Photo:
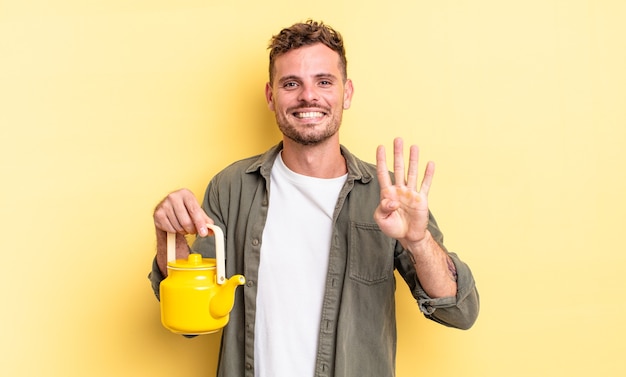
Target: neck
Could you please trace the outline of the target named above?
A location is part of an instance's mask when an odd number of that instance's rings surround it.
[[[299,144],[289,139],[284,138],[283,143],[282,159],[287,167],[291,170],[299,174],[319,178],[337,178],[347,173],[347,168],[345,159],[341,153],[338,139],[334,138],[320,144],[308,146]]]

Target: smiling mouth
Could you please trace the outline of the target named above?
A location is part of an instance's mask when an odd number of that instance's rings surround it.
[[[320,112],[314,111],[316,112],[295,112],[294,111],[293,116],[300,119],[306,119],[319,118],[324,116],[325,114],[324,112]]]

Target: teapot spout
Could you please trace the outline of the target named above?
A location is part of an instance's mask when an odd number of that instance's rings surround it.
[[[235,290],[238,286],[245,284],[245,277],[242,275],[234,275],[229,279],[220,287],[220,291],[212,298],[209,307],[211,316],[214,318],[219,318],[224,317],[229,314],[234,304]]]

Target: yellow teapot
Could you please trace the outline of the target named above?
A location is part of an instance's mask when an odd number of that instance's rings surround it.
[[[164,327],[175,333],[193,335],[198,335],[216,332],[227,324],[229,319],[229,314],[234,304],[234,295],[237,287],[246,283],[243,275],[235,275],[226,280],[225,274],[224,238],[222,230],[216,226],[209,223],[208,228],[214,232],[216,251],[216,258],[204,258],[199,254],[190,254],[187,260],[182,259],[176,260],[176,233],[167,233],[167,261],[168,276],[160,283],[160,295],[161,321]]]

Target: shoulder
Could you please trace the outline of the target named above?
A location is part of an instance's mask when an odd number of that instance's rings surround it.
[[[219,172],[211,179],[210,186],[229,186],[237,182],[241,182],[252,177],[258,176],[258,174],[254,174],[255,169],[252,169],[259,157],[260,156],[253,156],[251,157],[236,161],[227,166]]]
[[[277,155],[282,148],[282,143],[280,143],[261,154],[256,155],[236,161],[227,166],[212,178],[211,182],[214,184],[231,184],[234,182],[241,182],[260,179],[262,177],[268,177],[272,166]]]

